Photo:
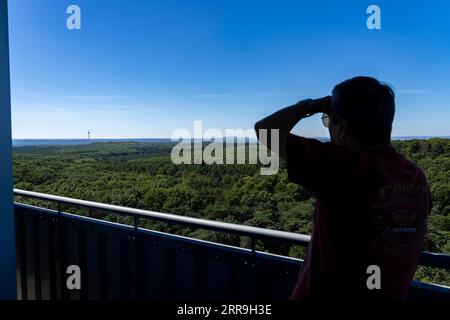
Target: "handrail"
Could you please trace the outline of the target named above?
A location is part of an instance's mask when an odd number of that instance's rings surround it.
[[[310,240],[310,236],[306,235],[256,227],[202,219],[182,216],[178,215],[131,208],[107,204],[52,195],[22,190],[18,189],[14,189],[14,194],[20,196],[48,201],[90,209],[94,209],[118,214],[124,216],[129,216],[138,219],[140,218],[158,220],[163,222],[179,224],[215,231],[237,234],[250,237],[254,246],[254,239],[265,239],[292,243],[307,246]]]
[[[20,196],[53,202],[56,202],[60,212],[60,204],[73,205],[73,206],[99,210],[114,213],[119,215],[133,217],[135,220],[135,228],[138,226],[137,219],[141,218],[146,219],[151,219],[174,224],[178,224],[210,230],[235,234],[251,237],[252,243],[252,251],[255,252],[255,239],[263,239],[307,246],[312,236],[276,230],[216,221],[202,219],[138,209],[83,200],[81,200],[29,191],[14,189],[14,194]],[[421,252],[420,264],[426,266],[443,269],[450,269],[450,255],[427,252]]]

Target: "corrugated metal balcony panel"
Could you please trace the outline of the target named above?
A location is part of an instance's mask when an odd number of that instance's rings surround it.
[[[142,229],[135,230],[133,227],[54,211],[25,205],[16,204],[17,266],[19,299],[192,299],[212,300],[227,299],[287,299],[292,289],[301,261],[296,259],[257,252],[253,253],[249,250]],[[68,290],[66,286],[66,267],[73,264],[79,265],[82,271],[81,290]]]

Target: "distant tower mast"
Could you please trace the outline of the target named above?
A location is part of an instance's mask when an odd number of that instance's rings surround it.
[[[90,136],[90,131],[88,131],[88,141],[89,143],[91,139]]]

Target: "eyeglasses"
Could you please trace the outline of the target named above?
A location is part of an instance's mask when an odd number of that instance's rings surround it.
[[[329,115],[328,115],[324,113],[321,118],[324,126],[327,128],[328,128],[330,123],[330,119]]]

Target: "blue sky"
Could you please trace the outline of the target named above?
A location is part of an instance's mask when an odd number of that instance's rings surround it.
[[[370,75],[390,83],[397,92],[397,110],[393,134],[397,136],[450,135],[450,6],[450,2],[445,0],[429,2],[419,1],[347,1],[183,0],[131,0],[127,1],[101,0],[12,0],[9,4],[13,126],[13,138],[85,138],[90,129],[94,138],[124,138],[169,137],[176,128],[193,129],[193,120],[202,120],[205,128],[252,128],[255,121],[283,106],[289,105],[301,99],[329,94],[336,83],[356,75]],[[328,136],[317,116],[306,120],[294,130],[307,136]],[[82,30],[66,29],[66,8],[73,3],[79,5],[82,11]],[[371,4],[380,5],[382,12],[382,30],[366,29],[366,8]]]

